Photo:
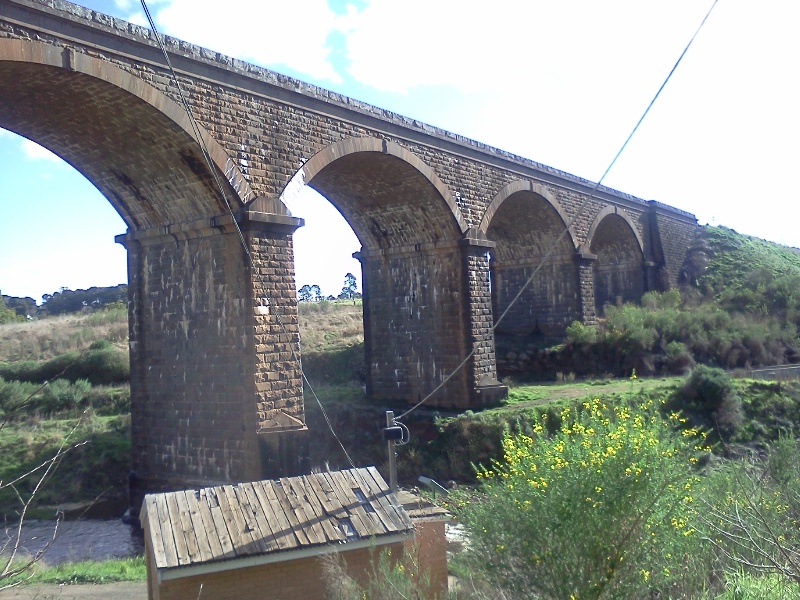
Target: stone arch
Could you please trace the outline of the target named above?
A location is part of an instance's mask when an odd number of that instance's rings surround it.
[[[0,125],[45,146],[74,167],[98,188],[119,213],[130,229],[134,231],[205,219],[225,213],[228,209],[218,190],[213,173],[208,168],[191,122],[182,107],[140,78],[107,61],[63,47],[33,41],[0,39],[0,86],[4,91],[3,105],[0,109]],[[198,125],[199,134],[207,149],[218,179],[224,185],[235,210],[252,197],[252,191],[237,165],[207,131]]]
[[[391,244],[394,248],[432,244],[451,243],[467,232],[468,228],[454,197],[432,168],[411,152],[395,143],[372,137],[342,139],[315,154],[296,172],[281,194],[280,199],[284,205],[292,205],[295,195],[306,185],[316,189],[337,207],[354,230],[365,249],[388,247],[387,234],[402,238]],[[421,214],[404,214],[405,224],[415,221],[419,224],[416,235],[398,230],[399,222],[384,222],[385,196],[405,193],[413,186],[417,195],[414,203],[408,205],[408,210],[421,210]],[[448,230],[454,237],[449,241],[440,234]],[[373,205],[375,211],[363,211],[367,205]],[[441,211],[442,203],[449,210]],[[397,207],[401,202],[391,202]]]
[[[517,180],[506,185],[496,194],[492,201],[488,206],[478,228],[481,234],[485,235],[496,212],[508,198],[519,192],[529,191],[549,203],[559,216],[565,228],[569,222],[569,219],[559,202],[548,189],[541,184],[525,180]],[[566,236],[570,241],[574,248],[575,246],[573,233],[571,227],[567,231]]]
[[[596,257],[592,265],[593,272],[595,307],[598,315],[602,315],[606,304],[618,304],[622,302],[638,302],[645,290],[644,251],[642,239],[627,213],[610,205],[599,212],[591,226],[587,238],[586,248],[590,256]]]
[[[615,215],[625,221],[636,241],[642,254],[644,254],[644,242],[634,222],[625,210],[621,210],[615,206],[605,206],[595,217],[589,229],[587,234],[585,247],[589,249],[592,247],[596,231],[605,218],[611,215]]]
[[[352,228],[362,245],[358,255],[362,268],[366,377],[367,394],[374,400],[394,400],[417,401],[439,385],[445,376],[454,371],[467,352],[467,318],[464,295],[466,285],[462,240],[468,228],[452,195],[433,170],[411,152],[392,142],[370,137],[344,139],[325,148],[306,161],[283,191],[280,199],[299,217],[303,216],[295,195],[305,184],[316,190],[337,208]],[[466,378],[454,378],[436,401],[455,403],[470,395]]]
[[[491,253],[492,293],[493,311],[496,322],[508,311],[496,327],[498,348],[503,346],[503,336],[561,336],[568,324],[580,317],[580,302],[574,238],[567,226],[567,217],[557,200],[541,185],[527,181],[515,181],[505,186],[495,197],[487,209],[479,227],[479,234],[487,237],[495,246]],[[512,306],[512,301],[524,287],[522,294]]]

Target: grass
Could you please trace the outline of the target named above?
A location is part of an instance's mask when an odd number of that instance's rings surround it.
[[[103,561],[88,561],[73,563],[65,563],[52,567],[38,562],[30,571],[16,577],[3,581],[3,585],[18,582],[26,585],[39,583],[62,584],[104,584],[125,581],[145,581],[147,576],[144,556],[124,559],[111,559]]]
[[[33,517],[53,518],[53,507],[73,502],[88,503],[95,501],[119,501],[127,489],[127,476],[130,466],[130,419],[128,415],[102,417],[88,414],[80,419],[44,419],[32,418],[7,424],[0,432],[0,481],[7,481],[26,473],[54,456],[66,439],[68,446],[81,445],[70,450],[64,455],[35,499]],[[20,502],[11,488],[0,489],[0,513],[14,519]],[[17,487],[23,498],[27,498],[31,491],[35,475],[22,481]]]
[[[592,398],[617,394],[638,394],[644,391],[653,391],[658,390],[669,393],[684,381],[682,377],[665,377],[663,378],[638,378],[634,380],[616,379],[588,380],[584,382],[578,382],[563,384],[524,384],[517,386],[512,383],[505,406],[495,410],[506,411],[510,409],[519,409],[531,406],[540,405]]]
[[[127,313],[126,309],[111,309],[90,314],[71,314],[31,321],[11,323],[0,325],[0,361],[48,360],[65,353],[84,350],[97,340],[107,340],[116,346],[127,350],[127,338],[128,334]]]
[[[354,301],[338,301],[302,302],[298,304],[300,330],[301,334],[301,348],[303,355],[340,350],[346,348],[363,344],[364,340],[363,329],[363,309],[361,299]]]

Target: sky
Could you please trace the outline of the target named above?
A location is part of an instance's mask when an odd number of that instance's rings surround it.
[[[147,3],[161,32],[240,58],[594,181],[601,177],[711,6],[714,0],[495,0],[490,3],[467,3],[462,0],[203,0],[151,0]],[[800,159],[800,35],[800,3],[784,0],[720,0],[644,122],[603,183],[644,199],[654,199],[695,214],[701,224],[725,225],[740,232],[792,246],[800,246],[797,176]],[[59,289],[111,285],[126,282],[125,249],[112,241],[126,227],[111,206],[86,179],[46,150],[0,129],[0,290],[3,294],[36,298]],[[360,278],[359,265],[350,255],[360,248],[355,236],[331,204],[310,190],[289,209],[307,222],[295,235],[297,285],[319,284],[325,294],[338,294],[348,271]],[[130,0],[82,0],[91,9],[147,25],[140,3]]]

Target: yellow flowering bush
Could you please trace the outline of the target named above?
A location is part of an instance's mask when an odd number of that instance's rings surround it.
[[[675,578],[686,577],[684,566],[699,538],[691,525],[695,504],[693,493],[697,480],[692,466],[700,451],[695,430],[683,429],[684,436],[675,431],[681,420],[677,413],[663,418],[659,413],[660,404],[652,401],[611,405],[595,400],[562,412],[560,427],[549,436],[546,415],[532,424],[532,435],[506,433],[503,442],[504,458],[478,471],[483,495],[463,508],[462,517],[470,532],[469,554],[473,567],[511,598],[639,598],[667,589]]]

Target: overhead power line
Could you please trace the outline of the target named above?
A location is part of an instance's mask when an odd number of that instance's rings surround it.
[[[596,198],[595,194],[635,134],[669,81],[707,20],[719,0],[714,0],[706,14],[655,94],[647,106],[639,119],[601,176],[593,186],[588,196],[580,206],[578,210],[565,226],[548,251],[540,260],[534,270],[503,312],[495,322],[491,329],[493,333],[512,308],[519,300],[524,292],[530,285],[545,263],[553,254],[561,241],[588,205],[591,200]],[[429,400],[457,373],[462,369],[475,354],[477,348],[473,348],[459,365],[431,392],[424,398],[396,418],[398,420],[404,418],[424,404]]]
[[[196,120],[187,101],[176,72],[162,39],[156,27],[145,0],[140,0],[145,14],[166,62],[176,87],[183,107],[190,121],[193,132],[199,144],[208,169],[211,174],[228,210],[254,277],[259,278],[259,273],[233,210],[226,191],[214,165]],[[340,447],[352,468],[356,469],[354,462],[334,429],[333,425],[326,411],[304,371],[301,358],[295,351],[290,335],[283,320],[275,307],[272,308],[282,332],[288,340],[293,358],[298,364],[302,380],[308,388],[319,407],[327,426]],[[266,298],[268,306],[270,298]]]

